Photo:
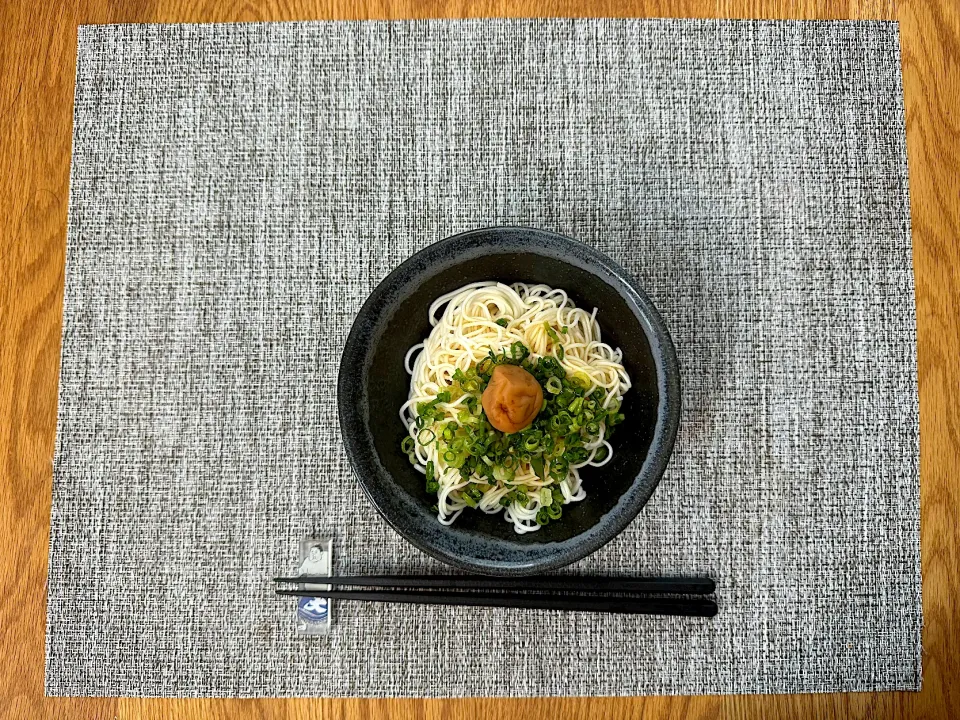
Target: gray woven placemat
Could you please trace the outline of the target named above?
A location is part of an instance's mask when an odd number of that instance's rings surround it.
[[[897,25],[880,23],[720,22],[583,20],[88,27],[80,29],[49,583],[46,690],[56,695],[520,695],[849,691],[919,687],[921,630],[915,317]],[[657,303],[674,335],[683,369],[684,413],[672,465],[648,507],[619,538],[572,569],[579,572],[709,574],[717,579],[721,613],[714,621],[388,606],[339,606],[333,635],[308,641],[294,634],[292,603],[275,600],[268,577],[295,567],[298,540],[312,529],[333,536],[340,571],[437,571],[443,568],[405,543],[377,517],[357,488],[342,454],[333,393],[340,349],[353,316],[372,287],[411,252],[456,231],[494,224],[523,224],[556,230],[598,246],[632,271]]]

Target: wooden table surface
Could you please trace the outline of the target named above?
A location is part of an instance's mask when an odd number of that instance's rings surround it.
[[[419,2],[412,0],[91,0],[0,0],[0,325],[0,699],[0,718],[51,717],[110,718],[158,717],[223,718],[534,718],[861,718],[960,718],[960,363],[960,2],[956,0],[696,0],[460,2]],[[441,17],[469,16],[633,16],[896,19],[901,30],[918,321],[921,455],[924,682],[922,692],[827,695],[580,699],[352,700],[275,700],[47,699],[43,693],[45,601],[52,460],[55,433],[76,36],[78,24],[133,22],[186,22]]]

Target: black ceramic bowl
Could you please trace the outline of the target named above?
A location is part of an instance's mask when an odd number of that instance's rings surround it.
[[[678,426],[681,400],[678,364],[671,339],[656,309],[624,269],[591,247],[555,234],[534,229],[505,227],[476,230],[445,239],[413,255],[378,285],[360,310],[344,347],[338,383],[339,417],[347,454],[363,490],[386,521],[412,544],[436,558],[467,570],[496,575],[523,575],[558,568],[590,554],[619,534],[645,505],[666,468]],[[502,516],[466,511],[449,527],[440,524],[430,509],[437,499],[425,491],[425,479],[411,465],[399,446],[406,434],[398,410],[407,399],[410,379],[404,368],[405,353],[429,334],[428,308],[436,298],[467,283],[483,280],[541,283],[566,290],[579,307],[598,308],[598,320],[604,341],[623,350],[623,362],[634,384],[621,406],[626,418],[612,440],[614,456],[606,466],[581,470],[586,500],[565,506],[562,519],[520,536]]]

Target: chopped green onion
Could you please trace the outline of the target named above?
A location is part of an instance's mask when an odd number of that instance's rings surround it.
[[[529,347],[517,340],[496,354],[492,349],[480,361],[463,370],[454,368],[450,386],[438,392],[432,400],[417,403],[412,419],[417,429],[401,441],[401,448],[412,464],[423,469],[428,492],[439,493],[440,481],[437,460],[425,461],[417,457],[416,447],[437,445],[443,468],[454,468],[460,481],[467,485],[452,496],[459,506],[478,507],[486,492],[506,486],[510,492],[497,491],[497,502],[502,508],[512,505],[527,508],[531,497],[537,500],[536,522],[545,524],[560,517],[565,500],[560,484],[568,478],[571,466],[582,465],[592,455],[592,461],[603,462],[609,458],[608,446],[603,445],[592,451],[587,449],[603,433],[608,439],[618,424],[624,420],[619,401],[581,372],[567,373],[563,366],[565,349],[559,334],[570,335],[569,327],[554,328],[545,322],[546,332],[554,344],[550,355],[531,359]],[[502,433],[490,425],[479,398],[498,364],[512,364],[528,370],[543,388],[543,399],[539,414],[529,426],[516,433]],[[517,477],[521,468],[533,472],[547,486],[526,489]],[[453,419],[437,407],[442,403],[451,403],[454,397],[460,398]],[[508,327],[512,320],[504,317],[493,320],[501,327]]]
[[[504,328],[508,327],[509,323],[507,319],[503,318],[500,318],[495,321],[497,325],[498,325]]]
[[[538,455],[532,457],[530,461],[531,467],[534,472],[537,476],[542,478],[544,475],[544,469],[545,465],[542,456]]]
[[[544,321],[544,326],[547,333],[550,338],[554,343],[558,344],[560,343],[560,339],[556,332],[550,325],[548,321]]]

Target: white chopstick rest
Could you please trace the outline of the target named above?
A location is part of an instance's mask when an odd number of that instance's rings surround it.
[[[298,602],[296,613],[296,626],[299,634],[310,636],[325,635],[329,633],[332,623],[332,610],[330,597],[301,597]],[[299,547],[299,558],[298,575],[330,577],[332,564],[332,539],[324,537],[308,537],[301,540]],[[302,590],[330,590],[330,585],[310,584],[301,583],[298,587]]]

